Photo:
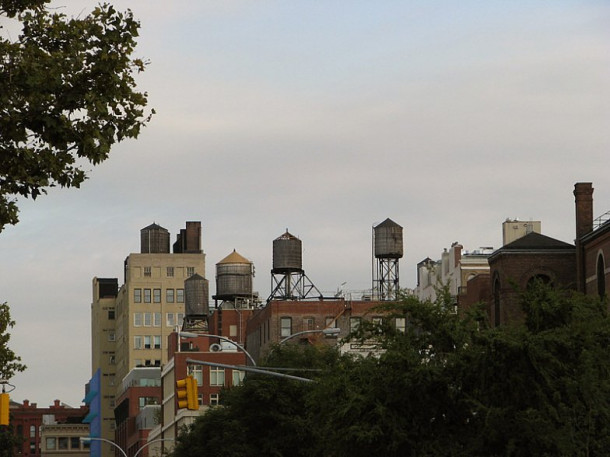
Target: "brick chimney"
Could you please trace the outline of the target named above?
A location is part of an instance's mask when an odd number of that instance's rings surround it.
[[[586,288],[584,261],[585,263],[584,250],[581,241],[582,237],[593,230],[593,190],[592,183],[576,183],[574,187],[575,205],[575,214],[576,236],[575,242],[576,250],[576,280],[577,290],[584,293]]]
[[[576,218],[576,238],[579,239],[584,235],[593,230],[593,190],[592,183],[576,183],[574,187]]]

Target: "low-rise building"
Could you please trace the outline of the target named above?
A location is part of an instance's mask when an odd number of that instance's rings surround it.
[[[89,435],[89,427],[81,424],[88,412],[88,408],[84,406],[76,408],[63,404],[58,400],[48,407],[40,407],[35,403],[24,400],[22,404],[12,401],[10,405],[10,418],[14,433],[18,436],[20,443],[14,450],[14,454],[29,457],[39,457],[55,451],[68,452],[72,455],[82,451],[80,444],[76,445],[76,438],[85,437]],[[49,438],[48,442],[43,440],[43,435]],[[56,449],[52,449],[54,442]],[[43,451],[48,453],[43,455]]]

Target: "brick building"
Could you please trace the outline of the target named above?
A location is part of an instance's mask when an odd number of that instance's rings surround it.
[[[118,392],[116,405],[114,412],[116,424],[115,433],[115,443],[125,450],[129,456],[133,455],[146,443],[149,431],[157,424],[156,411],[161,403],[161,367],[136,367],[123,379],[122,384]],[[147,449],[143,449],[139,455],[148,456]]]
[[[88,426],[80,425],[88,412],[86,405],[75,408],[62,404],[59,400],[55,400],[53,405],[41,408],[25,399],[22,404],[11,402],[10,407],[11,423],[15,434],[21,438],[21,445],[17,446],[14,451],[15,455],[31,457],[41,457],[44,450],[48,450],[45,455],[59,451],[68,452],[72,455],[80,453],[83,449],[78,441],[80,436],[86,437],[89,433]],[[63,425],[78,425],[79,428],[76,433],[67,426],[63,433],[48,434],[48,443],[42,441],[45,434],[45,427]],[[50,449],[54,443],[55,449]]]
[[[332,327],[339,328],[340,332],[336,335],[340,338],[344,337],[364,319],[370,320],[376,317],[381,317],[382,313],[374,309],[382,303],[377,301],[355,301],[354,300],[305,300],[301,301],[281,300],[271,300],[265,307],[256,310],[247,324],[247,350],[257,359],[265,355],[272,345],[276,344],[284,338],[296,333],[311,330],[321,330]],[[295,342],[312,343],[326,340],[322,332],[305,334],[294,339]],[[336,339],[329,339],[328,344],[336,344]]]
[[[492,301],[489,311],[490,320],[494,325],[498,325],[509,322],[519,321],[522,317],[519,298],[522,291],[526,289],[531,282],[537,279],[561,288],[575,288],[575,246],[535,232],[531,232],[495,251],[489,258]]]
[[[513,321],[519,321],[522,317],[518,294],[535,278],[548,282],[557,287],[577,290],[588,295],[606,297],[610,288],[610,269],[607,262],[610,257],[610,211],[595,219],[593,215],[593,188],[591,183],[576,183],[574,187],[575,207],[575,245],[567,243],[539,234],[534,231],[500,248],[489,257],[490,273],[488,278],[484,276],[468,281],[468,295],[460,302],[464,309],[478,302],[486,302],[490,321],[494,326]]]
[[[610,211],[593,220],[593,188],[591,183],[577,183],[574,188],[576,216],[576,227],[577,283],[578,290],[589,295],[597,295],[605,297],[610,289]]]

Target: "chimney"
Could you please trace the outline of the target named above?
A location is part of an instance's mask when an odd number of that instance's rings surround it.
[[[576,237],[575,241],[576,251],[576,282],[577,290],[583,293],[586,293],[586,283],[584,263],[585,262],[584,249],[581,242],[582,237],[593,230],[593,190],[592,183],[576,183],[574,187],[575,205],[575,213]]]
[[[576,239],[579,240],[584,235],[592,231],[593,229],[593,190],[592,183],[576,183],[574,188],[576,219]]]
[[[452,246],[454,253],[454,260],[453,258],[454,264],[454,268],[455,268],[459,265],[461,258],[461,254],[463,247],[462,245],[457,242],[453,242]]]

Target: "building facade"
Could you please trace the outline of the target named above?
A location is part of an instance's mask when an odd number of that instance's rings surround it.
[[[125,259],[123,284],[119,287],[117,278],[93,279],[92,325],[92,375],[100,369],[100,378],[101,426],[100,437],[113,441],[115,437],[115,414],[116,400],[122,392],[122,381],[136,367],[160,367],[168,361],[166,342],[169,336],[182,323],[185,313],[185,281],[196,273],[205,277],[205,255],[201,249],[201,223],[192,221],[186,223],[186,229],[181,229],[170,253],[170,233],[155,223],[140,231],[140,252],[131,254]],[[111,445],[102,445],[102,455],[111,451]]]
[[[610,211],[593,220],[593,188],[591,183],[577,183],[574,188],[576,217],[576,229],[577,275],[577,282],[578,290],[589,295],[597,295],[601,297],[607,297],[610,287]]]
[[[468,281],[479,275],[489,274],[489,268],[488,259],[494,249],[490,247],[484,247],[471,251],[464,251],[461,244],[454,242],[449,249],[444,249],[440,260],[436,261],[426,258],[417,265],[417,286],[414,292],[421,301],[436,301],[438,288],[447,287],[454,305],[457,306],[461,298],[467,294]]]
[[[75,408],[62,404],[59,400],[55,400],[53,405],[41,408],[25,399],[22,404],[11,401],[10,408],[11,424],[15,433],[20,439],[21,444],[14,449],[14,455],[33,457],[40,457],[44,455],[81,455],[84,449],[80,444],[79,437],[87,437],[89,433],[89,426],[81,424],[89,410],[86,406]]]

